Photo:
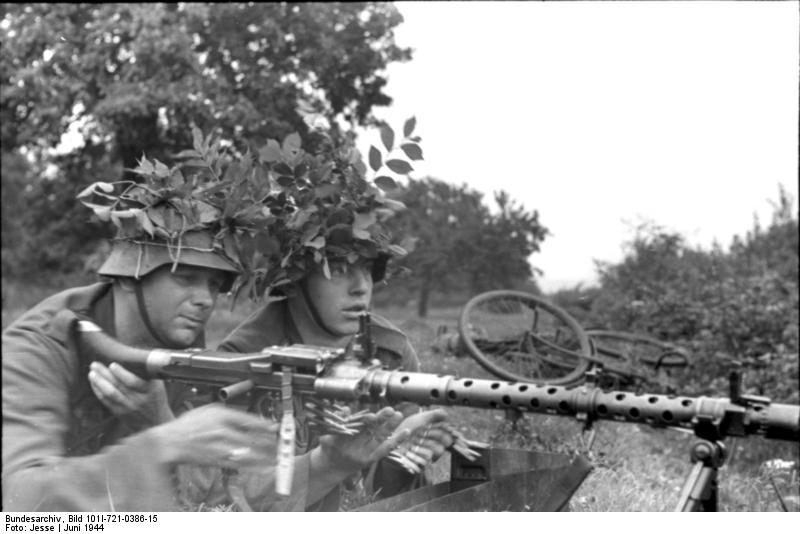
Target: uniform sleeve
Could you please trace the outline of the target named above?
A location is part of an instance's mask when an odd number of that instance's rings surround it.
[[[77,357],[63,343],[31,327],[13,326],[3,333],[2,384],[3,425],[2,430],[2,480],[3,508],[7,511],[84,511],[173,510],[176,506],[170,471],[153,460],[158,445],[149,433],[138,434],[89,456],[67,457],[66,438],[70,428],[71,414],[70,392],[79,373]]]
[[[421,368],[421,364],[416,351],[408,340],[406,338],[406,342],[401,354],[402,358],[402,365],[404,370],[411,372],[420,372]]]
[[[228,352],[236,352],[240,353],[257,352],[267,346],[275,343],[266,329],[275,327],[276,323],[274,312],[275,311],[266,306],[256,310],[226,336],[218,346],[218,350]]]

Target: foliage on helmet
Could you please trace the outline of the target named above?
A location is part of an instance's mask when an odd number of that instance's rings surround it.
[[[371,145],[368,156],[369,167],[376,176],[368,180],[368,168],[351,139],[325,145],[315,154],[304,152],[299,134],[290,134],[280,143],[271,139],[258,153],[259,160],[267,167],[273,191],[265,201],[274,218],[257,240],[257,249],[266,260],[250,282],[249,293],[257,298],[275,288],[301,279],[317,266],[330,277],[329,262],[335,260],[353,263],[362,258],[373,259],[380,255],[403,256],[407,251],[393,243],[384,221],[405,206],[400,202],[387,198],[386,192],[397,188],[397,183],[389,174],[406,175],[414,169],[408,160],[423,159],[418,137],[412,136],[415,125],[415,118],[405,121],[402,142],[395,144],[395,131],[386,125],[380,128],[380,137],[385,151]]]
[[[269,194],[269,182],[262,167],[254,163],[252,156],[248,154],[238,160],[231,157],[221,148],[219,139],[212,142],[211,136],[205,138],[197,128],[193,128],[193,148],[176,155],[182,162],[170,167],[157,160],[150,161],[143,155],[135,171],[144,181],[95,182],[78,194],[77,198],[93,211],[100,220],[112,222],[117,228],[117,240],[166,243],[169,249],[180,251],[184,234],[193,231],[205,231],[213,235],[213,251],[229,259],[242,270],[244,279],[251,275],[255,237],[260,230],[264,230],[272,217],[262,200]],[[173,261],[176,265],[180,257],[177,253]]]

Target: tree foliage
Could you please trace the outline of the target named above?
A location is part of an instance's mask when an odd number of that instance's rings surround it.
[[[382,72],[390,62],[410,60],[410,50],[394,45],[393,29],[403,20],[393,5],[381,3],[235,3],[183,4],[2,4],[0,63],[0,118],[4,161],[13,153],[24,153],[33,166],[20,193],[31,206],[24,225],[39,250],[54,242],[73,249],[104,235],[95,227],[84,230],[85,216],[73,200],[75,193],[93,181],[122,179],[122,169],[133,169],[143,153],[170,164],[178,151],[192,143],[190,125],[215,135],[232,149],[261,146],[267,138],[281,139],[297,130],[311,147],[317,142],[304,118],[310,114],[327,123],[332,135],[340,135],[340,125],[373,123],[372,107],[390,104]],[[53,153],[68,131],[78,140],[75,148]],[[48,227],[53,212],[59,214],[58,228]],[[75,241],[57,239],[55,234],[76,236]],[[41,176],[48,164],[53,165],[45,181]],[[138,179],[127,170],[125,179]],[[69,265],[69,259],[61,256],[61,264]]]
[[[413,277],[393,282],[389,292],[395,296],[401,292],[417,294],[418,316],[425,317],[431,294],[466,293],[474,294],[490,289],[514,287],[529,281],[533,273],[528,260],[545,238],[547,231],[540,223],[536,212],[527,212],[524,207],[519,206],[503,191],[494,195],[498,210],[494,213],[484,202],[482,194],[463,185],[456,186],[431,177],[420,180],[409,180],[407,185],[398,190],[395,197],[406,205],[407,209],[390,221],[395,233],[405,235],[407,246],[413,250],[402,263],[413,273]]]
[[[798,294],[798,217],[791,198],[782,189],[771,223],[763,229],[757,220],[745,236],[735,238],[727,251],[717,244],[709,250],[688,246],[682,236],[654,225],[639,228],[620,264],[598,264],[600,287],[561,296],[573,302],[569,308],[586,328],[603,328],[643,333],[684,346],[692,356],[692,372],[687,375],[686,391],[701,394],[727,395],[727,371],[734,366],[745,365],[748,390],[781,401],[797,402],[800,301]]]

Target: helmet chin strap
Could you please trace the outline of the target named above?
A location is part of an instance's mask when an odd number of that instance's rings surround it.
[[[323,331],[332,337],[339,338],[346,337],[339,333],[332,331],[323,321],[316,307],[310,297],[305,281],[303,280],[298,284],[300,287],[302,297],[313,322]]]
[[[162,338],[153,326],[145,305],[141,281],[135,279],[133,282],[139,314],[146,328],[153,339],[159,344],[159,348],[163,348],[178,349],[183,348]]]

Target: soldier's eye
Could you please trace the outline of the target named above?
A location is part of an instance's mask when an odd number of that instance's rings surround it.
[[[344,262],[329,262],[329,268],[332,276],[342,276],[348,274],[348,265]]]

